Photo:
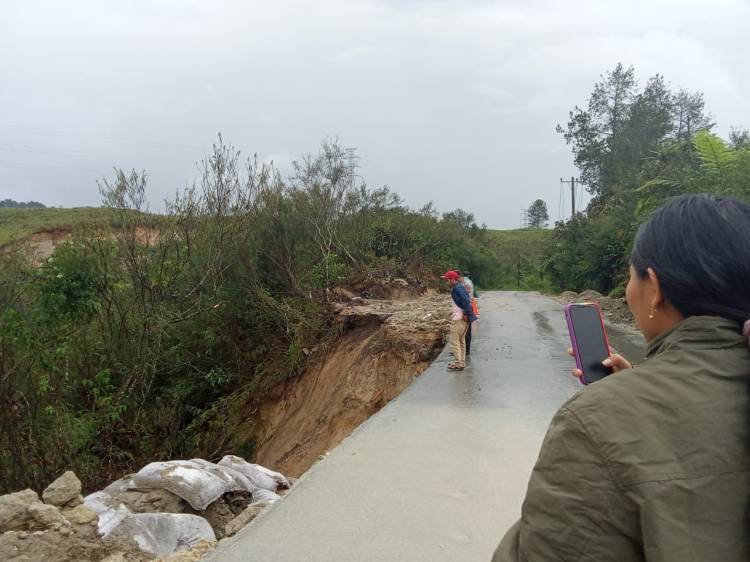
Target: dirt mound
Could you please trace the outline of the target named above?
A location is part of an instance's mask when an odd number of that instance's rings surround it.
[[[367,270],[366,272],[352,275],[345,283],[343,287],[334,290],[337,300],[344,302],[351,298],[358,297],[367,299],[392,300],[413,299],[426,293],[428,286],[428,280],[436,277],[428,273],[423,275],[401,272],[387,268]]]
[[[449,298],[445,295],[424,297],[406,301],[359,301],[338,305],[337,319],[346,331],[330,350],[309,350],[320,355],[301,376],[282,385],[273,396],[260,407],[256,428],[251,437],[256,441],[256,461],[295,476],[301,475],[324,453],[337,445],[359,425],[395,397],[425,370],[442,348],[448,327]]]
[[[612,298],[601,294],[593,290],[586,290],[580,293],[568,291],[562,293],[559,298],[563,303],[590,302],[597,303],[601,308],[607,320],[612,323],[631,326],[634,324],[634,319],[624,298]]]

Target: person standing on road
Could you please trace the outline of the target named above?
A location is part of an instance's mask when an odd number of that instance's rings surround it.
[[[478,317],[478,309],[475,296],[475,289],[473,281],[469,278],[469,273],[458,270],[459,280],[465,288],[469,297],[473,314]],[[475,322],[469,322],[465,338],[466,348],[466,355],[469,356],[471,351],[472,329]]]
[[[747,562],[750,558],[750,395],[750,205],[731,198],[695,195],[675,198],[656,212],[639,230],[631,255],[630,278],[626,291],[627,303],[648,345],[646,361],[635,368],[617,354],[604,361],[615,373],[579,392],[558,411],[550,425],[529,483],[520,520],[508,531],[496,551],[492,562]]]
[[[447,271],[441,278],[445,279],[451,288],[451,294],[453,302],[451,318],[450,335],[450,343],[455,360],[448,365],[448,370],[463,370],[465,367],[466,353],[466,343],[465,338],[469,323],[477,319],[471,308],[471,302],[468,294],[465,288],[459,279],[459,274],[455,271]]]

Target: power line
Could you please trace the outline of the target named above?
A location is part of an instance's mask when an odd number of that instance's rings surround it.
[[[144,157],[131,155],[124,155],[100,153],[96,153],[63,149],[56,147],[49,148],[26,145],[0,144],[0,151],[47,155],[63,156],[67,157],[115,160],[134,160],[150,162],[174,163],[185,161],[177,158],[168,158],[158,157],[155,159],[149,156]]]
[[[99,133],[91,131],[75,131],[55,129],[40,127],[4,123],[0,123],[1,128],[32,131],[49,133],[66,135],[95,137],[100,140],[115,140],[123,142],[131,142],[139,144],[149,144],[181,148],[187,148],[201,150],[205,147],[182,143],[168,143],[160,141],[156,141],[134,138],[130,138],[118,136],[112,136],[100,135]]]
[[[42,168],[49,169],[71,170],[79,172],[87,172],[105,175],[112,173],[113,169],[119,167],[103,163],[97,167],[96,163],[81,164],[69,160],[58,162],[52,162],[42,161],[38,162],[22,161],[14,161],[0,160],[0,167],[9,168],[38,169]],[[173,170],[177,173],[177,169],[165,163],[149,163],[148,170],[158,169],[163,170]]]

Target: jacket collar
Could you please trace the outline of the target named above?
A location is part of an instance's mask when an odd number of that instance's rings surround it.
[[[703,348],[721,348],[743,346],[747,346],[747,341],[740,332],[740,326],[735,322],[721,317],[705,316],[693,316],[685,319],[674,327],[653,339],[647,346],[647,357],[649,358],[674,348],[683,348],[690,347],[698,349]]]

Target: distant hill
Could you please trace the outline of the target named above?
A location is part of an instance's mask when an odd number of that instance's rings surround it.
[[[0,208],[18,209],[35,208],[47,208],[44,204],[36,201],[20,202],[10,199],[5,199],[0,202]]]

